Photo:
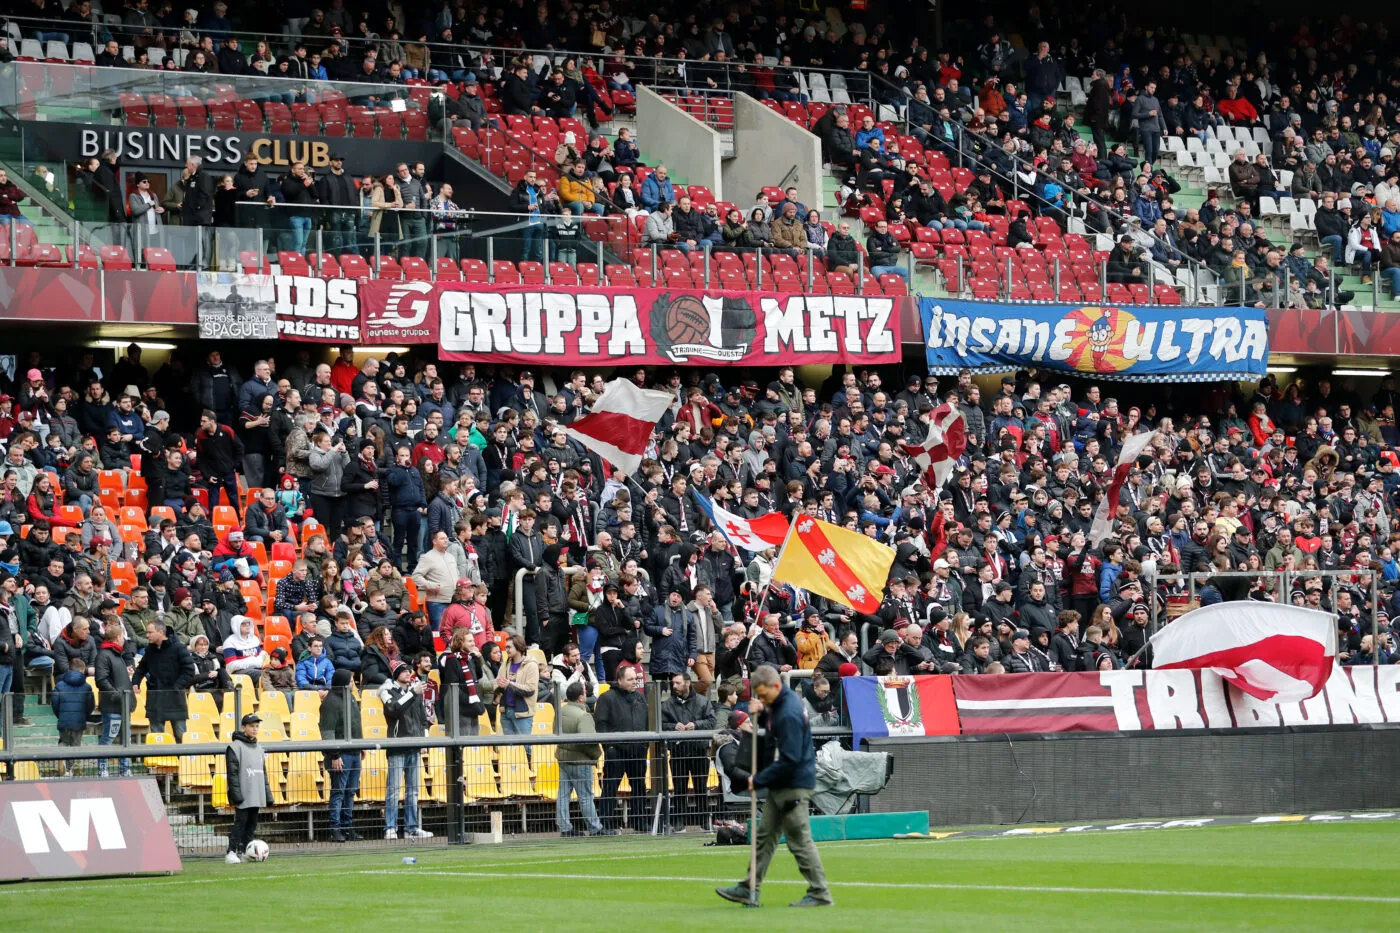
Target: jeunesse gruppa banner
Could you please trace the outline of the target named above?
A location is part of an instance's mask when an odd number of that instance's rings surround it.
[[[1046,304],[1005,304],[920,298],[920,309],[930,373],[945,375],[968,369],[976,373],[996,373],[1031,368],[1134,382],[1197,382],[1256,379],[1265,374],[1269,351],[1269,325],[1264,309],[1231,307],[1217,308],[1170,306],[1140,307]]]

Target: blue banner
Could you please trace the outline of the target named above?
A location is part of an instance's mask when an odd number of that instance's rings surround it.
[[[1268,325],[1265,310],[1239,307],[1216,308],[1175,306],[1143,307],[994,303],[921,298],[920,310],[930,374],[949,375],[968,368],[975,373],[993,373],[1035,368],[1112,380],[1148,382],[1198,382],[1257,379],[1265,375],[1268,354]]]

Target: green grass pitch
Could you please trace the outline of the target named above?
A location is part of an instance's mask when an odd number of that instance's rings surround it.
[[[187,933],[247,933],[251,930],[348,931],[418,928],[511,931],[608,931],[643,928],[654,931],[801,930],[965,930],[987,933],[1070,931],[1394,931],[1400,902],[1393,867],[1400,852],[1400,822],[1248,825],[1068,835],[830,843],[819,846],[838,905],[817,915],[785,906],[803,893],[791,856],[780,847],[758,912],[722,902],[712,888],[741,879],[747,870],[747,848],[702,848],[706,835],[455,848],[402,846],[372,853],[297,856],[277,853],[266,863],[228,866],[210,859],[190,859],[180,876],[18,884],[0,887],[0,910],[5,929],[28,932],[126,928]],[[418,865],[400,864],[405,854],[417,856]]]

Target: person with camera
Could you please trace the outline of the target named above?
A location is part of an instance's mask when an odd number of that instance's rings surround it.
[[[330,539],[334,540],[340,535],[346,494],[342,487],[345,468],[349,465],[350,459],[343,436],[335,436],[324,430],[314,437],[309,457],[311,477],[307,495],[314,516],[324,527]]]
[[[395,749],[388,751],[388,771],[386,784],[385,841],[398,839],[399,791],[404,790],[403,813],[404,839],[431,839],[433,834],[421,828],[419,806],[420,748]],[[378,693],[383,705],[389,738],[421,738],[427,734],[426,708],[423,698],[428,681],[416,679],[413,667],[396,659],[391,664],[391,678],[380,685]]]

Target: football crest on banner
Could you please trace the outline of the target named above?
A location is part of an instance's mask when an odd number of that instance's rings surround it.
[[[397,337],[432,336],[427,320],[431,309],[434,287],[430,282],[416,281],[406,281],[393,284],[390,288],[382,308],[371,310],[366,313],[365,325],[369,336]]]
[[[746,356],[757,335],[757,314],[745,298],[715,297],[663,292],[654,300],[650,313],[650,331],[657,353],[676,363],[683,363],[693,358],[730,362],[740,361]]]
[[[877,678],[878,688],[876,692],[882,716],[891,736],[904,735],[925,735],[916,678],[894,675]]]

